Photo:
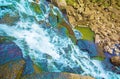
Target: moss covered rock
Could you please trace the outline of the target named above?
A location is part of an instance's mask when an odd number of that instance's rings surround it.
[[[42,14],[42,11],[39,4],[32,2],[30,4],[30,8],[33,9],[31,10],[37,14]]]
[[[82,39],[85,40],[94,41],[94,35],[95,35],[93,31],[88,27],[77,27],[79,26],[75,27],[75,29],[79,30],[82,35]]]
[[[14,37],[6,36],[0,36],[0,43],[8,43],[13,41],[16,40]]]

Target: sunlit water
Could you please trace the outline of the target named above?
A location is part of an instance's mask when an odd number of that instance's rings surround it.
[[[43,70],[51,72],[70,72],[77,73],[83,75],[89,75],[94,77],[97,79],[120,79],[120,75],[114,73],[109,71],[105,71],[102,67],[101,62],[96,60],[91,60],[87,52],[84,52],[79,49],[76,45],[74,45],[69,37],[63,34],[59,33],[59,31],[55,28],[58,25],[54,26],[53,25],[57,24],[55,20],[51,22],[47,19],[52,18],[48,16],[50,12],[53,11],[54,15],[60,14],[61,18],[63,18],[62,14],[57,7],[54,7],[51,9],[49,4],[46,1],[42,0],[37,4],[41,5],[41,10],[42,10],[41,14],[38,14],[33,11],[30,7],[29,2],[32,2],[32,0],[21,0],[19,3],[19,0],[16,1],[12,0],[0,0],[0,6],[4,7],[4,9],[0,8],[0,15],[1,19],[6,13],[8,13],[12,16],[14,16],[16,12],[17,13],[19,14],[20,20],[15,23],[16,24],[10,25],[4,24],[0,24],[0,36],[11,36],[16,38],[16,40],[14,41],[21,49],[23,53],[24,57],[28,55],[32,58],[33,62],[38,65],[43,65]],[[10,10],[12,9],[4,6],[11,6],[11,4],[14,9],[15,10]],[[38,21],[41,21],[41,23],[38,23]],[[47,24],[48,22],[49,26],[47,26]]]

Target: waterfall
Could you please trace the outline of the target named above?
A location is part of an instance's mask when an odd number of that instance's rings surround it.
[[[33,62],[39,66],[45,71],[54,72],[68,72],[75,73],[83,75],[89,75],[94,77],[97,79],[120,79],[120,75],[117,74],[110,71],[105,71],[100,61],[90,59],[89,54],[79,49],[77,45],[76,46],[66,34],[65,36],[64,30],[61,34],[57,28],[58,28],[57,22],[58,19],[54,17],[51,17],[48,15],[52,13],[55,17],[58,13],[59,15],[59,20],[63,19],[67,22],[64,18],[62,14],[58,8],[50,4],[49,4],[44,0],[40,0],[40,2],[38,3],[33,2],[35,1],[29,0],[0,0],[0,18],[4,17],[7,13],[9,16],[9,17],[13,17],[16,16],[16,18],[19,18],[15,21],[11,20],[12,21],[5,20],[4,19],[2,24],[0,21],[0,36],[10,36],[15,38],[17,39],[13,41],[20,47],[21,51],[22,50],[24,57],[28,55],[29,55]],[[6,23],[4,23],[4,21],[8,22],[8,24]],[[15,23],[13,23],[11,25],[11,21]]]

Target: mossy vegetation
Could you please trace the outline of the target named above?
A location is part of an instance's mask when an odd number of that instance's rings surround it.
[[[85,40],[94,41],[94,35],[95,35],[93,31],[88,27],[77,27],[79,26],[75,27],[75,29],[76,29],[82,33],[82,39]]]
[[[92,2],[104,2],[106,0],[89,0]]]
[[[33,2],[30,3],[30,8],[37,14],[41,14],[42,12],[42,11],[39,4],[37,4]]]
[[[93,57],[92,59],[96,60],[103,61],[105,58],[98,56]]]
[[[0,43],[8,42],[12,42],[13,40],[17,40],[13,37],[7,36],[0,36]]]
[[[77,1],[75,0],[66,0],[66,3],[69,5],[76,6],[77,5]]]
[[[38,66],[35,64],[33,65],[35,73],[41,73],[42,71],[42,69]]]
[[[77,40],[76,39],[73,31],[69,24],[67,24],[63,19],[62,22],[58,24],[58,29],[64,28],[66,30],[64,30],[67,36],[70,37],[74,44],[75,43],[76,43]]]
[[[56,27],[57,26],[57,22],[59,21],[56,20],[60,18],[57,18],[57,15],[56,17],[51,9],[49,16],[49,18],[48,19],[52,27]]]

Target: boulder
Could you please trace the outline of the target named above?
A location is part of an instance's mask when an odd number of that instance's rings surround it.
[[[29,56],[25,56],[27,57],[24,57],[25,63],[24,69],[22,75],[31,74],[34,72],[33,62],[32,61],[30,57]]]
[[[63,73],[51,72],[45,72],[43,73],[39,73],[35,74],[27,75],[21,78],[22,79],[95,79],[89,76],[82,76],[78,74],[67,73]]]
[[[23,58],[21,50],[14,42],[3,42],[5,43],[0,43],[0,65],[1,65],[14,60],[19,60]]]
[[[64,20],[58,25],[58,29],[65,28],[66,30],[66,35],[70,37],[74,44],[75,42],[75,45],[77,41],[73,30],[70,24],[66,23]]]
[[[1,18],[0,19],[0,24],[4,24],[13,25],[18,21],[19,21],[20,16],[19,18],[18,14],[15,14],[15,16],[9,15],[11,14],[7,14],[5,15]]]
[[[42,13],[42,11],[40,5],[36,3],[32,2],[30,4],[31,11],[32,9],[33,13],[34,11],[36,15],[37,14],[41,15]],[[35,0],[37,1],[39,0]]]
[[[77,44],[80,49],[84,51],[87,51],[88,52],[90,56],[96,56],[97,55],[97,51],[96,44],[93,42],[85,40],[80,39],[80,40],[77,41]]]
[[[52,3],[58,7],[62,7],[59,9],[64,9],[67,5],[65,0],[51,0]]]
[[[11,61],[3,65],[0,65],[0,79],[20,79],[20,77],[22,73],[25,61],[24,63],[24,60],[17,60],[15,61]]]
[[[112,64],[116,66],[120,66],[120,56],[112,56],[114,57],[110,57],[112,58],[110,59]]]

